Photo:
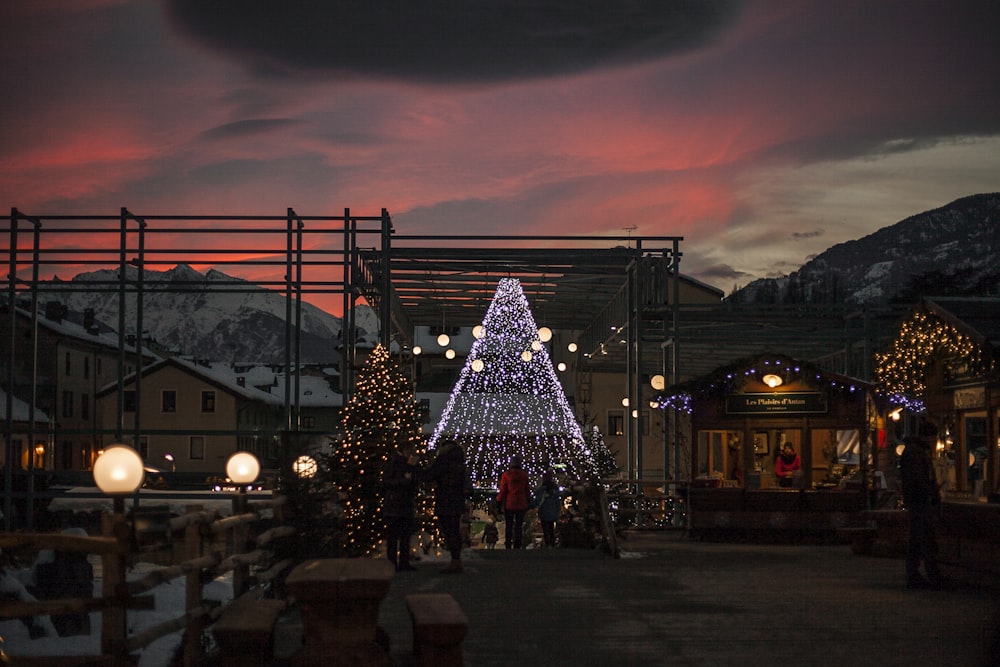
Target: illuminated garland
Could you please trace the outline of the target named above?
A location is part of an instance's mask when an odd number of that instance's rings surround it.
[[[971,338],[953,326],[928,313],[918,311],[901,325],[900,331],[887,352],[875,354],[877,364],[875,372],[876,382],[882,393],[920,398],[925,395],[928,370],[934,358],[963,358],[974,371],[985,372],[992,370],[993,364],[984,360],[983,351]]]
[[[334,472],[339,481],[339,495],[343,510],[343,551],[350,556],[368,556],[378,552],[384,530],[380,494],[384,469],[392,451],[405,441],[411,443],[419,454],[421,447],[421,416],[410,384],[384,346],[379,344],[370,354],[357,376],[355,391],[343,412],[342,421],[345,437],[335,454],[336,468]]]
[[[518,279],[502,278],[484,319],[482,336],[476,339],[429,443],[432,449],[441,438],[452,438],[463,445],[473,482],[480,486],[494,487],[514,454],[521,454],[528,472],[537,476],[545,470],[558,467],[573,479],[593,478],[596,474],[596,465],[554,369],[547,350],[539,339],[538,330]]]
[[[690,381],[669,388],[652,399],[660,409],[669,409],[689,415],[693,413],[693,400],[739,392],[749,379],[760,379],[769,374],[779,375],[785,383],[807,380],[828,394],[853,394],[863,389],[861,382],[829,373],[816,366],[779,355],[769,355],[734,362],[717,370],[704,378]]]

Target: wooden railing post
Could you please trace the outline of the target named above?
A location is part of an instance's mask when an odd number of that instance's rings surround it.
[[[245,593],[249,588],[249,575],[250,565],[240,562],[234,567],[232,582],[234,599]],[[232,554],[241,554],[247,552],[249,533],[249,525],[242,523],[236,526],[232,532]],[[247,497],[244,491],[235,495],[232,500],[232,515],[237,516],[248,512]]]
[[[121,548],[105,551],[102,555],[102,596],[108,604],[102,612],[101,653],[112,656],[115,667],[124,667],[127,663],[127,634],[126,601],[122,594],[126,578],[126,560],[130,543],[130,526],[124,514],[116,513],[102,515],[102,533],[117,540]]]
[[[186,575],[185,592],[185,611],[189,613],[184,634],[183,661],[184,667],[193,667],[201,662],[203,651],[201,637],[204,627],[204,620],[202,616],[190,613],[201,607],[203,594],[202,575],[202,569],[194,569]],[[185,560],[190,561],[198,558],[202,555],[201,532],[201,526],[195,522],[186,526],[184,539]],[[189,505],[186,510],[189,515],[203,511],[203,505]]]

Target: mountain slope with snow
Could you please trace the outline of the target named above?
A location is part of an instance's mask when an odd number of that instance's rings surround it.
[[[175,353],[213,360],[275,364],[284,362],[286,330],[286,300],[283,294],[266,289],[215,270],[203,274],[183,263],[165,272],[147,271],[143,274],[143,313],[142,327],[145,337]],[[118,329],[118,272],[115,268],[79,274],[65,283],[66,289],[57,296],[69,310],[79,314],[92,309],[96,321],[113,329]],[[303,361],[309,363],[326,363],[336,359],[342,323],[341,319],[303,301],[301,315],[301,348]],[[125,333],[135,335],[138,321],[135,292],[130,290],[125,299]],[[376,333],[379,327],[373,310],[360,306],[357,315],[358,326],[364,333]],[[126,278],[133,291],[139,277],[137,268],[128,266]]]

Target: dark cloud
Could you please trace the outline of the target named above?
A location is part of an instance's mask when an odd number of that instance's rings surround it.
[[[300,124],[300,121],[289,119],[251,119],[226,124],[206,131],[201,136],[206,139],[212,140],[234,138],[241,138],[280,130],[290,126]]]
[[[717,284],[726,281],[736,281],[752,279],[752,275],[737,269],[727,263],[717,263],[713,264],[694,268],[689,267],[682,270],[697,279],[710,284]]]
[[[167,0],[169,14],[178,29],[213,48],[235,56],[262,73],[355,74],[424,81],[453,82],[491,81],[546,76],[579,71],[602,65],[637,61],[689,49],[706,42],[733,17],[741,0],[437,0],[433,2],[409,0],[305,0],[291,3],[284,0]]]

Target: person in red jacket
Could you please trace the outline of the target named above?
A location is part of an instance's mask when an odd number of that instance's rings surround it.
[[[528,475],[523,468],[523,461],[521,455],[514,455],[511,459],[509,468],[501,475],[497,502],[504,511],[505,523],[505,548],[510,549],[522,549],[523,526],[525,514],[529,506],[531,493]]]
[[[795,487],[801,472],[801,459],[791,444],[786,442],[775,461],[775,473],[780,487]]]

